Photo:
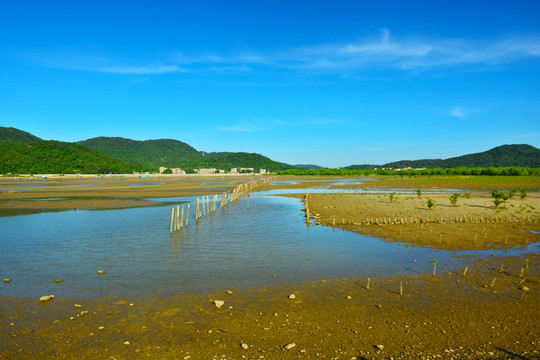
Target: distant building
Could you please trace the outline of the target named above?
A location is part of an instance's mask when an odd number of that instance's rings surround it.
[[[215,174],[217,170],[218,169],[212,168],[208,169],[194,169],[195,172],[200,175],[204,175]]]
[[[172,172],[173,175],[182,175],[186,174],[185,171],[180,168],[171,168],[170,169]],[[169,168],[165,167],[160,167],[159,169],[159,173],[162,174],[163,174],[165,170],[169,169]]]
[[[259,173],[262,174],[266,174],[267,172],[267,170],[265,169],[260,169]]]
[[[231,173],[252,173],[254,172],[254,168],[231,168]]]

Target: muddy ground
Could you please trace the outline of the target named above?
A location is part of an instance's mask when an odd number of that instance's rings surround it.
[[[408,276],[338,279],[243,290],[221,288],[197,295],[179,294],[173,297],[113,298],[58,298],[42,303],[37,299],[0,297],[0,359],[66,358],[72,359],[391,359],[536,359],[540,357],[539,333],[540,255],[531,252],[523,257],[491,256],[480,259],[464,256],[462,268],[442,273],[436,267],[416,276]],[[400,241],[410,245],[452,249],[520,246],[538,241],[538,197],[533,192],[523,200],[511,199],[500,212],[491,208],[489,196],[484,192],[471,192],[471,199],[459,198],[457,207],[447,206],[449,194],[431,195],[438,207],[427,210],[424,198],[418,199],[416,194],[402,195],[390,202],[389,195],[309,194],[309,211],[318,215],[320,226],[331,226],[334,218],[348,218],[350,223],[334,225],[353,231],[366,232],[390,241]],[[461,217],[517,217],[516,221],[434,223],[429,219]],[[144,198],[152,189],[132,190],[126,184],[123,189],[97,190],[106,196]],[[366,218],[395,218],[399,217],[424,219],[419,222],[366,224]],[[92,197],[97,193],[72,190],[41,194],[48,197],[63,197],[67,194]],[[25,200],[3,198],[1,204]],[[221,300],[225,303],[217,309],[213,300]],[[12,283],[0,283],[0,290]],[[155,192],[170,193],[161,188]]]

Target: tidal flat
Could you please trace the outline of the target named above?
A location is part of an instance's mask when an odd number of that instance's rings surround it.
[[[0,285],[0,358],[13,359],[44,357],[72,358],[227,359],[250,358],[264,359],[315,358],[365,359],[454,358],[537,358],[539,353],[538,334],[540,271],[537,179],[497,179],[494,187],[507,192],[516,187],[530,189],[523,200],[518,195],[495,208],[490,193],[489,178],[413,180],[381,177],[368,178],[279,178],[217,212],[189,225],[182,233],[169,234],[168,224],[171,206],[188,205],[198,197],[230,191],[253,177],[161,178],[30,179],[0,181],[1,209],[32,209],[36,214],[1,217],[3,256],[0,275],[8,281]],[[455,191],[461,193],[454,207],[448,199]],[[57,227],[66,222],[78,224],[59,232]],[[40,303],[39,296],[55,294],[52,300]],[[427,208],[427,197],[434,199],[435,208]],[[308,193],[308,213],[304,205]]]

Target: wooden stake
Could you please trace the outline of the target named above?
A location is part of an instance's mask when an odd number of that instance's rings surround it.
[[[187,229],[189,217],[190,208],[190,204],[188,204],[187,207],[187,212],[185,225]]]
[[[180,224],[180,228],[183,229],[184,215],[184,205],[182,205],[181,213]]]
[[[174,207],[172,208],[171,219],[170,229],[170,233],[172,236],[173,229],[174,215],[174,211],[175,213]]]
[[[179,217],[180,217],[179,212],[179,206],[177,206],[176,209],[176,222],[175,231],[179,231],[180,226],[179,222],[180,224]]]
[[[495,285],[496,277],[493,278],[495,279],[493,279],[491,284],[490,287],[493,287]]]
[[[404,295],[403,294],[402,282],[400,280],[400,296]]]
[[[466,275],[468,268],[467,266],[464,270],[463,275],[464,277]]]
[[[368,278],[366,289],[369,290],[370,288],[370,278]]]

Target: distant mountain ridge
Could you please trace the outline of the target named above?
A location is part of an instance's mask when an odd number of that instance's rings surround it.
[[[507,167],[511,166],[532,167],[540,167],[540,150],[530,145],[522,144],[517,145],[505,145],[499,146],[484,152],[476,153],[445,159],[429,159],[409,161],[411,160],[405,160],[387,163],[380,167],[403,168],[409,167],[416,168],[432,168],[439,167],[443,168],[464,167]]]
[[[214,168],[228,170],[235,167],[240,167],[278,171],[292,169],[321,169],[316,165],[290,165],[274,161],[260,154],[241,152],[208,152],[199,151],[184,142],[172,139],[165,139],[140,141],[117,137],[98,137],[74,143],[55,141],[46,141],[27,132],[10,127],[0,127],[0,173],[71,173],[75,172],[88,173],[125,173],[135,171],[157,171],[160,166],[169,167],[180,167],[186,170],[197,168]],[[344,169],[372,169],[375,167],[416,168],[491,167],[525,167],[540,168],[540,150],[530,145],[503,145],[483,152],[446,159],[405,160],[379,165],[351,165]]]

